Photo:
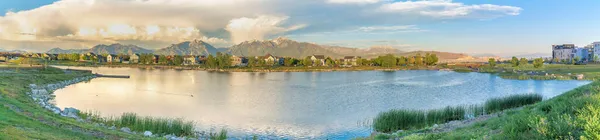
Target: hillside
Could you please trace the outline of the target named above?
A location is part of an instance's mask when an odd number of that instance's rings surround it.
[[[219,52],[216,48],[209,44],[203,41],[199,40],[195,40],[193,41],[189,41],[183,42],[176,44],[172,44],[171,46],[161,49],[157,50],[154,52],[155,54],[166,55],[207,55],[211,54],[214,55],[218,52]]]
[[[403,52],[395,48],[387,47],[374,47],[362,49],[363,48],[353,48],[334,46],[328,46],[305,42],[299,42],[285,38],[280,37],[274,40],[270,40],[258,41],[258,40],[242,42],[229,48],[228,52],[234,55],[245,56],[259,56],[267,54],[271,54],[277,56],[286,56],[290,57],[301,58],[315,54],[318,54],[328,56],[335,58],[340,58],[346,56],[362,56],[366,58],[374,57],[385,54],[399,54]]]
[[[144,53],[151,53],[154,51],[146,49],[133,45],[124,45],[120,44],[116,43],[118,44],[105,45],[103,44],[97,45],[89,49],[68,49],[66,50],[58,48],[54,48],[48,51],[47,52],[47,53],[54,54],[62,54],[75,53],[79,53],[92,52],[98,54],[123,54]]]

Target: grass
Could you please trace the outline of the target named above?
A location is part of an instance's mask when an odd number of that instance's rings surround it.
[[[451,107],[447,107],[440,109],[435,109],[426,111],[420,110],[392,110],[380,113],[373,121],[373,128],[378,132],[390,133],[399,130],[407,130],[420,129],[431,126],[435,124],[440,124],[456,120],[462,120],[468,117],[475,117],[480,115],[489,114],[507,109],[514,108],[536,103],[542,101],[542,96],[538,94],[524,94],[520,95],[515,95],[499,98],[488,99],[483,106],[477,105]]]
[[[140,135],[135,135],[107,129],[95,126],[91,124],[77,121],[73,119],[62,117],[42,108],[37,104],[25,93],[29,91],[29,84],[34,84],[43,85],[73,79],[79,77],[91,75],[88,73],[79,72],[65,73],[60,69],[50,68],[45,69],[36,67],[29,67],[0,65],[0,139],[154,139],[152,138],[146,138]]]
[[[462,139],[564,139],[600,139],[600,109],[600,82],[596,81],[586,85],[575,89],[555,97],[532,105],[526,106],[518,110],[507,110],[495,117],[474,124],[463,128],[459,128],[448,132],[434,132],[427,128],[422,129],[405,131],[396,135],[386,134],[388,138],[399,138],[413,140]],[[376,139],[376,136],[374,136],[366,139]]]
[[[491,113],[498,112],[503,110],[522,106],[536,103],[542,101],[543,98],[542,95],[536,94],[516,94],[518,95],[513,95],[505,97],[499,98],[494,98],[490,99],[485,102],[484,107],[487,114]]]
[[[179,136],[193,136],[195,132],[194,129],[194,121],[185,121],[182,119],[160,118],[153,117],[147,116],[140,116],[135,113],[124,113],[120,116],[116,117],[101,117],[98,112],[87,112],[80,116],[83,116],[89,118],[95,122],[99,122],[109,126],[115,126],[118,128],[127,127],[134,131],[140,132],[149,131],[153,132],[155,134],[164,135],[173,134]]]

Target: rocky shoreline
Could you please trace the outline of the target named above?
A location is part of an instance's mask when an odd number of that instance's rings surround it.
[[[119,130],[126,133],[135,134],[141,134],[147,137],[156,137],[159,135],[153,135],[153,133],[149,131],[145,131],[142,133],[132,132],[129,128],[125,127],[118,129],[114,126],[106,126],[105,124],[92,122],[91,120],[85,120],[79,116],[80,110],[71,107],[67,107],[63,109],[57,107],[53,101],[55,96],[53,92],[64,87],[97,78],[95,75],[89,75],[91,76],[79,77],[74,79],[46,85],[42,85],[30,84],[29,87],[31,91],[26,94],[31,97],[37,104],[55,114],[65,117],[72,118],[80,122],[92,123],[96,126],[101,127],[108,129],[115,130]],[[170,140],[186,140],[186,137],[178,137],[174,135],[165,135],[164,138]]]

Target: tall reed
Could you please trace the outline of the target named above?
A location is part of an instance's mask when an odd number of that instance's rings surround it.
[[[134,131],[142,132],[145,131],[150,131],[156,134],[165,135],[169,134],[173,134],[179,136],[193,136],[195,131],[194,130],[194,121],[185,121],[179,118],[175,119],[171,118],[161,118],[145,116],[140,116],[135,113],[124,113],[120,116],[116,117],[100,117],[99,113],[95,112],[82,113],[81,117],[88,118],[93,121],[103,123],[110,126],[123,127],[127,127]]]
[[[505,97],[495,98],[490,99],[486,101],[485,105],[484,105],[486,113],[492,113],[501,111],[506,109],[518,107],[530,104],[533,104],[542,101],[543,97],[542,95],[536,94],[519,94],[517,95],[513,95]]]

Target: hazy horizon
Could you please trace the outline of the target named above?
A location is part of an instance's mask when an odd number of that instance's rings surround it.
[[[543,1],[539,0],[525,1],[514,0],[498,1],[454,0],[419,0],[415,1],[397,0],[315,0],[311,1],[269,0],[177,0],[101,0],[26,0],[22,1],[0,1],[0,15],[0,48],[7,50],[20,50],[43,52],[56,47],[63,49],[85,49],[100,44],[131,44],[154,50],[166,47],[171,44],[198,39],[209,43],[218,48],[225,48],[247,40],[267,40],[282,36],[301,42],[309,42],[324,45],[363,48],[374,46],[388,46],[407,51],[423,50],[462,53],[474,55],[493,54],[498,56],[528,54],[550,54],[552,44],[575,44],[581,47],[600,39],[600,29],[593,25],[600,25],[600,19],[587,13],[600,13],[600,9],[594,8],[600,1],[587,1],[568,2],[556,0]]]

